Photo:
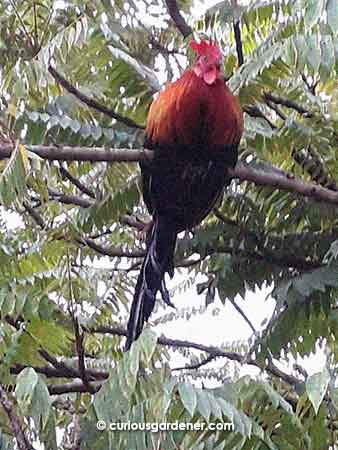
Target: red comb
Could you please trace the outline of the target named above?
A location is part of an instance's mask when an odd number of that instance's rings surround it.
[[[212,41],[207,41],[201,40],[201,42],[199,43],[195,41],[191,41],[190,44],[191,49],[195,52],[200,56],[207,55],[211,55],[216,59],[221,58],[222,54],[219,47],[217,43]]]

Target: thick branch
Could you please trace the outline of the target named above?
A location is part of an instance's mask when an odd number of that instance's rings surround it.
[[[153,158],[153,152],[149,150],[139,149],[132,150],[130,149],[108,149],[101,147],[91,147],[61,146],[52,145],[48,146],[38,145],[32,146],[26,145],[27,150],[45,159],[49,160],[68,161],[108,162],[136,162]],[[0,160],[10,158],[14,147],[12,143],[0,143]]]
[[[67,393],[87,393],[88,389],[86,385],[81,381],[74,381],[72,382],[63,384],[49,385],[48,388],[50,395],[59,395]],[[94,393],[96,392],[100,389],[101,385],[100,383],[95,383],[97,384],[92,385],[92,392],[90,393]]]
[[[16,440],[18,445],[19,450],[34,450],[33,446],[30,443],[24,431],[23,425],[21,420],[15,411],[12,403],[9,399],[6,392],[0,384],[0,403],[7,415],[9,420],[11,429]]]
[[[183,36],[185,38],[192,34],[193,32],[192,28],[189,26],[181,14],[178,8],[176,0],[166,0],[167,9],[170,16],[179,31]]]
[[[57,368],[51,365],[41,366],[34,366],[33,369],[38,373],[42,374],[48,378],[68,378],[72,379],[77,378],[81,378],[79,372],[75,369],[70,368],[64,364],[64,366],[60,364]],[[87,378],[93,381],[98,381],[107,379],[109,375],[108,371],[99,370],[88,368],[86,368],[86,372]],[[21,364],[16,364],[10,368],[10,374],[17,375],[23,370],[27,367],[33,367]]]
[[[110,109],[91,98],[82,93],[72,85],[60,74],[51,66],[47,67],[49,72],[56,81],[65,89],[70,93],[74,95],[75,97],[88,106],[116,120],[124,124],[129,127],[134,128],[142,129],[145,128],[135,122],[131,119],[123,116]]]
[[[271,187],[291,192],[295,192],[303,196],[311,198],[317,201],[338,205],[338,195],[330,190],[312,183],[305,182],[295,177],[291,174],[284,175],[279,169],[275,168],[275,171],[266,172],[262,170],[253,169],[249,166],[242,163],[238,163],[235,169],[228,169],[228,176],[242,182],[247,181],[262,186]],[[135,162],[145,160],[150,160],[153,156],[153,152],[149,150],[137,149],[109,149],[98,148],[66,147],[60,148],[56,146],[26,146],[29,150],[47,159],[87,161],[126,162]],[[14,147],[10,144],[0,145],[0,159],[9,158]],[[60,194],[55,192],[54,195],[59,196]],[[84,199],[89,204],[89,200]]]
[[[67,377],[71,378],[75,378],[80,377],[79,371],[78,370],[71,367],[67,366],[64,362],[60,361],[52,355],[51,355],[45,350],[40,348],[39,352],[42,357],[56,369],[61,371],[66,374]]]
[[[338,194],[325,188],[312,183],[305,182],[291,175],[287,176],[280,174],[276,172],[272,173],[259,170],[253,169],[246,165],[242,164],[238,164],[235,169],[229,169],[228,172],[230,177],[243,181],[247,181],[259,185],[297,193],[303,196],[311,198],[317,201],[338,205]]]

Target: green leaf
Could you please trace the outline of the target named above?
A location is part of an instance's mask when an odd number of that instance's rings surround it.
[[[306,39],[308,52],[307,50],[307,61],[309,65],[313,70],[315,72],[317,72],[319,68],[321,60],[321,52],[318,40],[318,36],[316,35],[309,35]]]
[[[137,342],[138,347],[139,345],[140,351],[140,356],[142,361],[147,365],[149,364],[152,357],[155,351],[157,342],[157,338],[155,333],[149,329],[145,329],[139,338]]]
[[[335,51],[333,43],[331,36],[323,36],[321,42],[321,64],[320,71],[322,79],[324,80],[328,79],[334,68],[335,60]],[[338,8],[338,1],[337,6]]]
[[[210,419],[211,411],[211,406],[209,398],[207,391],[205,391],[201,389],[197,389],[196,391],[197,395],[197,409],[202,416],[208,421]]]
[[[160,91],[160,85],[156,76],[153,71],[120,49],[111,46],[107,46],[115,58],[121,59],[127,63],[131,67],[136,71],[136,73],[149,83],[149,85],[154,92]]]
[[[28,167],[27,151],[23,145],[17,144],[8,161],[7,165],[0,176],[0,202],[7,206],[11,206],[16,201],[21,201],[26,189],[26,179]]]
[[[323,400],[327,390],[330,379],[330,376],[327,370],[325,370],[322,372],[316,373],[308,377],[306,381],[306,391],[311,402],[314,408],[316,415]]]
[[[314,291],[317,290],[324,292],[327,286],[331,286],[334,287],[338,285],[338,265],[333,265],[319,268],[304,274],[300,276],[293,281],[293,285],[298,292],[305,296],[307,296]]]
[[[324,4],[324,0],[306,0],[305,5],[305,16],[304,18],[305,26],[307,30],[311,29],[319,20],[322,14],[322,12]]]
[[[193,417],[197,404],[197,397],[195,389],[190,383],[179,383],[178,388],[181,400],[185,408],[189,413],[191,417]]]
[[[327,16],[327,20],[330,27],[333,33],[333,34],[337,35],[338,31],[338,5],[337,0],[327,0],[326,8]]]
[[[37,374],[33,368],[26,368],[21,371],[17,378],[17,382],[15,390],[15,396],[20,407],[25,415],[30,416],[34,419],[35,425],[39,430],[41,423],[41,429],[44,429],[49,419],[51,403],[47,386],[41,377]]]

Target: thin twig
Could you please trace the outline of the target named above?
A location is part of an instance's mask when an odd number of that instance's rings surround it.
[[[172,339],[162,336],[160,336],[157,341],[159,345],[177,348],[190,348],[204,352],[215,357],[223,357],[243,364],[243,363],[257,367],[281,379],[292,386],[299,384],[299,380],[295,377],[286,373],[279,369],[270,361],[267,363],[249,358],[249,359],[239,353],[226,351],[222,349],[215,347],[188,341]],[[118,335],[119,336],[127,336],[127,330],[120,327],[106,327],[103,326],[92,328],[89,331],[93,333]]]
[[[201,362],[189,365],[173,368],[172,371],[191,370],[196,370],[209,363],[213,361],[213,360],[217,357],[213,355],[209,355],[207,358],[202,361]]]
[[[144,127],[136,123],[136,122],[129,118],[121,115],[101,104],[92,98],[89,97],[82,93],[64,78],[56,69],[49,65],[48,71],[59,84],[70,93],[74,95],[78,99],[89,107],[90,107],[132,128],[143,129]]]
[[[301,76],[303,81],[307,87],[311,94],[315,96],[316,94],[316,87],[317,87],[319,83],[319,79],[311,84],[309,82],[306,77],[304,73],[303,72]]]
[[[285,121],[287,117],[280,109],[277,105],[270,101],[266,99],[265,100],[265,101],[268,107],[274,111],[283,121]]]
[[[67,271],[69,290],[69,298],[68,307],[69,311],[72,321],[74,329],[76,349],[78,357],[78,369],[79,373],[84,385],[87,389],[88,392],[93,393],[95,392],[92,387],[87,376],[86,369],[85,359],[84,340],[84,332],[80,328],[77,316],[76,315],[76,300],[74,294],[71,273],[71,268],[69,252],[67,250]]]
[[[252,117],[257,118],[262,118],[269,124],[272,129],[277,129],[277,126],[273,123],[270,120],[259,108],[258,106],[254,105],[247,105],[243,107],[243,111],[245,112]]]
[[[21,419],[15,412],[13,404],[9,399],[6,392],[0,384],[0,403],[2,407],[6,413],[8,417],[11,429],[16,440],[19,450],[34,450],[33,446],[29,441],[24,431],[24,427]]]
[[[78,370],[74,369],[75,368],[70,367],[63,362],[59,360],[44,349],[39,349],[39,354],[49,363],[56,369],[62,371],[67,377],[74,378],[78,378],[79,374]]]
[[[265,100],[284,106],[288,108],[293,109],[302,115],[309,118],[314,116],[314,113],[313,113],[301,105],[289,99],[279,96],[274,95],[270,92],[265,92],[264,95]]]
[[[174,48],[170,50],[154,38],[154,36],[150,36],[150,43],[153,48],[157,50],[163,55],[167,56],[170,55],[174,55],[178,54],[183,55],[182,51],[181,53],[177,48]]]
[[[239,67],[243,65],[244,63],[243,46],[241,36],[241,32],[240,21],[238,20],[234,21],[233,25],[235,41],[236,43],[236,48],[238,64]]]
[[[60,193],[52,188],[48,188],[48,192],[52,200],[55,200],[60,202],[64,204],[71,204],[83,207],[84,208],[88,208],[94,204],[95,203],[91,200],[84,198],[83,197],[71,194],[66,194]]]
[[[236,310],[242,317],[251,329],[255,336],[258,333],[250,320],[239,305],[233,299],[229,298],[228,299],[233,306]]]
[[[95,199],[95,194],[88,188],[79,180],[72,175],[61,163],[60,165],[60,169],[59,169],[62,176],[67,179],[73,184],[82,192],[92,198]]]
[[[23,31],[26,36],[29,45],[34,52],[34,46],[29,32],[28,32],[24,23],[21,16],[18,11],[15,3],[14,0],[9,0],[17,17],[19,21]]]
[[[122,257],[133,258],[142,257],[145,255],[145,251],[141,249],[134,249],[132,250],[128,249],[124,249],[121,247],[115,246],[111,246],[107,247],[97,244],[94,240],[87,238],[78,238],[77,241],[79,244],[87,246],[103,256],[116,257]]]
[[[85,360],[84,341],[84,332],[80,330],[80,327],[77,319],[75,317],[73,320],[74,325],[75,335],[76,348],[78,356],[78,367],[80,375],[84,385],[89,393],[94,393],[95,391],[91,385],[88,378],[86,368]]]
[[[49,29],[49,25],[54,11],[53,6],[50,9],[49,14],[47,20],[48,21],[45,21],[43,32],[41,38],[39,45],[40,50],[44,44],[44,40],[47,34],[47,32]]]

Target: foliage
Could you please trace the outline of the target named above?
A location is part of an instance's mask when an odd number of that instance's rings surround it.
[[[172,291],[176,297],[196,283],[198,294],[205,296],[205,306],[167,312],[152,322],[153,327],[207,313],[216,299],[234,304],[249,291],[271,285],[276,310],[266,319],[262,332],[255,332],[248,342],[220,342],[217,348],[184,341],[158,339],[148,327],[126,355],[123,351],[123,332],[143,245],[137,230],[147,214],[141,199],[138,167],[132,163],[119,163],[48,160],[37,155],[33,146],[132,149],[142,148],[147,111],[155,93],[167,81],[178,77],[193,56],[161,1],[109,1],[3,0],[0,5],[0,156],[12,145],[11,158],[0,157],[0,385],[5,387],[15,414],[6,413],[5,400],[0,396],[0,449],[14,448],[16,435],[14,424],[18,422],[35,448],[40,443],[46,449],[196,449],[200,450],[253,449],[333,449],[337,438],[338,399],[337,390],[337,299],[338,285],[337,246],[337,203],[319,203],[292,190],[277,189],[275,185],[233,181],[217,209],[196,229],[179,238],[175,262],[185,279]],[[224,0],[194,18],[195,2],[179,1],[177,6],[196,34],[217,39],[225,53],[224,70],[230,87],[239,97],[245,113],[245,129],[240,149],[240,162],[268,176],[284,173],[290,179],[296,178],[337,193],[338,101],[338,0],[292,0],[237,2]],[[315,352],[318,346],[325,349],[326,368],[310,376],[290,363]],[[109,423],[191,425],[193,429],[108,431]],[[106,108],[91,108],[59,83],[49,70],[50,65],[87,99]],[[244,62],[239,68],[234,25],[239,20]],[[239,376],[240,366],[260,368],[257,377]],[[133,128],[105,110],[136,122]],[[183,369],[175,366],[176,355],[185,362]],[[10,217],[15,217],[15,226],[8,225]]]

